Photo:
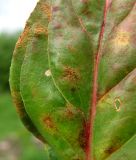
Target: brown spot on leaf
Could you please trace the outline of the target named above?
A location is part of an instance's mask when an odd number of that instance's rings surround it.
[[[65,80],[75,83],[78,81],[79,81],[80,77],[79,74],[76,69],[73,68],[68,66],[69,67],[65,67],[64,70],[63,76]]]
[[[90,132],[89,124],[86,120],[85,117],[82,125],[83,127],[79,135],[78,140],[80,145],[84,150],[86,153],[86,149],[88,144],[88,140]]]
[[[114,145],[111,146],[106,149],[105,150],[105,158],[106,158],[120,148],[120,145],[112,146]]]
[[[86,142],[85,129],[83,128],[80,133],[78,139],[79,144],[84,151],[86,148],[87,142]]]
[[[22,46],[25,41],[26,39],[27,41],[27,37],[30,30],[30,28],[27,24],[23,32],[19,38],[16,44],[17,48],[18,47]]]
[[[53,135],[57,133],[57,126],[56,126],[54,121],[52,117],[49,115],[47,115],[42,118],[42,123],[44,123],[44,127],[49,133]]]
[[[65,107],[64,116],[69,119],[71,119],[78,115],[81,115],[79,116],[84,117],[84,113],[78,108],[69,103],[67,103]]]
[[[34,33],[36,36],[43,35],[45,34],[47,37],[48,33],[48,29],[39,24],[35,27],[34,32]]]
[[[49,116],[47,116],[43,118],[43,121],[46,126],[46,127],[51,129],[55,128],[54,122],[53,121],[51,117]]]
[[[65,114],[64,112],[65,117],[67,117],[69,119],[73,118],[75,115],[75,110],[72,104],[66,104]]]
[[[113,147],[111,147],[107,149],[106,148],[105,152],[110,155],[111,154],[115,151],[117,150]]]

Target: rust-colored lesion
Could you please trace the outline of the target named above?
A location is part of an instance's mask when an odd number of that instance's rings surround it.
[[[40,5],[42,6],[40,7],[43,12],[47,15],[48,21],[50,21],[52,16],[52,10],[50,5],[46,3]]]
[[[16,44],[16,48],[17,47],[23,46],[24,42],[27,40],[30,29],[30,27],[27,23],[23,32],[19,38]]]
[[[58,109],[58,114],[59,114],[61,119],[65,121],[74,120],[72,119],[78,118],[85,119],[85,117],[84,113],[80,108],[76,107],[70,103],[66,103],[66,105],[59,110]]]
[[[37,36],[41,35],[45,35],[48,36],[48,28],[45,27],[40,24],[37,24],[34,30],[34,34]]]
[[[50,132],[52,133],[50,134],[54,134],[57,130],[57,126],[56,126],[54,121],[52,117],[49,115],[47,115],[42,118],[42,122],[43,122],[46,129]]]
[[[80,79],[80,75],[78,70],[69,66],[68,66],[64,68],[63,76],[64,80],[74,83],[77,83]]]
[[[64,115],[67,119],[71,119],[74,118],[76,113],[75,110],[74,106],[71,104],[66,104],[65,111],[64,110]]]

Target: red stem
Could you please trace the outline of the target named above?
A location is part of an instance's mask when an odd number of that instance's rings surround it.
[[[109,7],[111,3],[111,0],[105,0],[105,4],[103,17],[103,21],[101,26],[101,30],[99,35],[98,46],[95,59],[94,64],[94,68],[93,83],[93,87],[92,98],[90,104],[89,120],[87,125],[86,134],[87,141],[86,152],[86,160],[93,160],[92,157],[93,157],[92,152],[93,136],[94,119],[95,119],[96,112],[97,98],[98,84],[97,79],[98,81],[98,69],[100,60],[101,52],[102,43],[104,34],[106,21],[107,13]]]

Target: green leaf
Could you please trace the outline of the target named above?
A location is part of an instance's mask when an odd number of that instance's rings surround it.
[[[43,141],[44,141],[41,135],[35,127],[35,126],[31,120],[30,116],[28,115],[26,110],[25,110],[23,102],[20,91],[20,76],[21,68],[24,58],[27,45],[29,42],[33,34],[32,29],[35,25],[39,19],[41,19],[43,15],[42,15],[41,11],[39,12],[41,6],[43,6],[45,2],[43,1],[42,1],[38,3],[33,12],[28,20],[26,24],[26,26],[23,32],[19,38],[16,44],[16,46],[13,54],[12,63],[10,70],[10,86],[12,97],[17,109],[17,111],[22,121],[28,130],[30,130],[35,136]],[[37,13],[38,12],[40,13]]]
[[[136,90],[136,58],[135,54],[136,50],[135,44],[136,34],[136,0],[84,0],[80,1],[68,0],[41,0],[29,20],[30,26],[30,30],[26,37],[24,37],[25,43],[19,50],[17,45],[13,57],[11,69],[11,89],[13,97],[22,106],[18,108],[27,118],[26,123],[34,128],[38,134],[51,146],[54,159],[65,160],[109,160],[127,159],[135,159],[136,155],[134,149],[136,146],[135,140],[136,126],[136,102],[135,98]]]
[[[127,160],[132,159],[130,160],[135,160],[136,156],[135,152],[136,140],[136,135],[135,135],[127,142],[116,152],[110,156],[107,160]]]

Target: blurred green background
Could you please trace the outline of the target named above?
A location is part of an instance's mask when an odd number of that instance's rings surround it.
[[[8,33],[4,32],[6,33],[0,33],[0,160],[46,160],[44,148],[42,144],[27,131],[21,122],[16,112],[16,110],[11,98],[8,79],[9,79],[9,70],[11,62],[12,55],[15,45],[16,42],[20,34],[20,32]]]

